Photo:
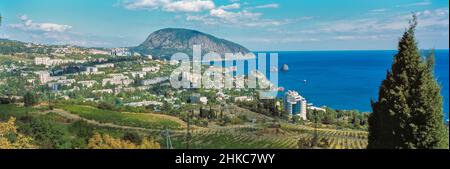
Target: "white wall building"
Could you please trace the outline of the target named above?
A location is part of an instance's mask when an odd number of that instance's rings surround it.
[[[103,64],[95,65],[95,67],[100,68],[114,68],[114,64],[112,63],[107,63]]]
[[[143,67],[142,70],[144,72],[157,72],[161,69],[160,68],[159,66],[155,66],[151,67]]]
[[[130,56],[131,54],[127,48],[113,48],[110,53],[111,55],[120,56]]]
[[[130,73],[134,79],[135,78],[137,77],[140,78],[144,78],[146,74],[146,72],[130,72]]]
[[[34,61],[35,65],[40,65],[51,66],[52,64],[52,62],[50,58],[48,57],[35,57]]]
[[[137,102],[127,103],[123,105],[134,107],[138,107],[152,105],[162,106],[163,104],[162,102],[152,101],[144,101],[140,102]]]
[[[169,78],[167,77],[158,77],[156,78],[144,80],[141,81],[141,85],[147,86],[149,85],[153,85],[169,80]]]
[[[91,80],[89,81],[79,81],[78,84],[80,84],[84,87],[90,88],[97,84],[97,81]]]
[[[295,115],[300,116],[303,120],[307,120],[306,112],[307,106],[307,104],[306,99],[301,96],[298,92],[289,90],[291,91],[286,92],[284,98],[284,109],[291,115]]]

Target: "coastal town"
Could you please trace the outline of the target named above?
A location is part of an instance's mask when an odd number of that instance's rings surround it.
[[[146,56],[131,52],[126,48],[98,49],[89,49],[71,46],[64,46],[48,49],[52,51],[46,56],[35,56],[25,61],[2,65],[1,69],[4,75],[0,81],[0,85],[8,85],[9,79],[15,77],[5,75],[19,75],[20,80],[25,80],[24,89],[17,93],[2,93],[2,97],[21,99],[25,91],[38,91],[37,94],[41,94],[45,100],[50,94],[54,100],[65,100],[76,99],[83,102],[108,102],[123,105],[121,106],[142,107],[151,106],[157,112],[165,104],[169,104],[175,108],[179,108],[186,104],[190,103],[207,105],[209,100],[214,102],[231,103],[250,101],[254,101],[254,90],[244,88],[248,77],[244,75],[238,75],[234,76],[233,88],[226,90],[213,90],[205,92],[216,93],[214,97],[194,92],[188,89],[180,89],[169,93],[148,92],[155,88],[170,86],[169,77],[172,72],[180,63],[156,58],[150,55]],[[306,99],[294,91],[287,91],[281,104],[281,100],[275,101],[277,106],[284,105],[283,109],[291,116],[300,116],[302,120],[307,120],[306,109],[325,111],[327,110],[306,103]],[[195,85],[200,83],[202,75],[189,72],[183,72],[180,77],[188,80],[190,84]],[[36,48],[41,49],[46,47],[29,43],[24,46],[31,49]],[[188,97],[187,102],[180,100],[187,93]],[[256,76],[262,80],[266,77],[260,73]],[[14,55],[31,55],[28,53],[14,53]],[[224,74],[234,70],[225,68]],[[217,73],[222,73],[221,69],[217,69]],[[230,94],[239,92],[244,94]]]
[[[51,113],[65,120],[60,122],[51,120],[51,125],[68,125],[80,129],[90,129],[91,133],[73,137],[82,140],[80,145],[74,143],[68,147],[51,144],[49,148],[92,148],[87,144],[99,130],[108,135],[116,133],[124,137],[129,134],[150,137],[166,148],[172,147],[167,134],[163,135],[148,132],[170,132],[176,149],[191,145],[201,148],[218,146],[217,142],[224,136],[233,139],[223,144],[224,148],[241,147],[302,148],[314,147],[331,148],[364,148],[366,144],[368,114],[350,110],[336,110],[324,106],[320,107],[316,106],[301,95],[301,91],[296,91],[279,86],[267,76],[277,73],[284,73],[289,71],[288,65],[269,65],[266,70],[263,66],[261,71],[251,66],[238,67],[238,65],[256,64],[256,59],[247,55],[234,61],[217,59],[188,63],[188,67],[183,60],[174,60],[158,55],[145,54],[132,48],[93,48],[68,45],[44,45],[8,40],[0,40],[0,108],[1,116],[18,118],[23,128],[30,128],[23,121],[29,118],[36,119],[43,118],[48,119]],[[318,139],[323,138],[314,145],[309,145],[310,140]],[[240,139],[250,139],[254,141],[242,144]],[[232,63],[221,67],[216,64],[225,62]],[[324,128],[318,133],[312,132],[317,128]],[[209,142],[211,137],[217,137],[217,141]],[[352,139],[347,143],[341,143],[343,139]],[[301,139],[294,133],[303,133]],[[87,122],[86,126],[77,126],[83,122]],[[73,131],[60,129],[73,135]],[[190,139],[199,141],[191,144]],[[175,86],[173,81],[182,83]],[[332,131],[340,134],[329,135]],[[274,144],[263,144],[268,141]],[[187,135],[193,137],[186,140]],[[345,129],[340,131],[335,128]],[[66,141],[71,143],[76,140]],[[103,129],[92,129],[99,127]]]

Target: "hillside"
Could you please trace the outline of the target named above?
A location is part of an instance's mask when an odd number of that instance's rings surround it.
[[[250,52],[248,49],[240,45],[230,41],[218,38],[214,36],[194,30],[175,28],[167,28],[156,31],[148,36],[148,37],[143,43],[136,47],[132,48],[133,51],[143,54],[147,55],[148,54],[152,55],[156,57],[166,58],[170,58],[173,53],[182,52],[192,56],[192,49],[193,45],[202,45],[202,53],[216,52],[222,55],[225,53],[246,53]]]

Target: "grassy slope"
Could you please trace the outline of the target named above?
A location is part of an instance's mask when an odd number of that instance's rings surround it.
[[[171,129],[182,129],[186,126],[182,121],[173,117],[161,115],[152,114],[130,113],[125,113],[113,111],[99,109],[94,107],[87,106],[73,105],[62,105],[57,107],[60,108],[85,118],[95,120],[104,123],[110,123],[127,126],[138,127],[153,129],[163,129],[167,127]]]
[[[280,132],[276,132],[266,128],[227,128],[216,130],[194,130],[192,134],[192,140],[189,148],[204,149],[211,149],[215,148],[228,149],[232,148],[251,149],[259,149],[263,148],[274,149],[288,149],[297,148],[297,141],[300,136],[312,139],[314,130],[310,127],[283,123]],[[147,114],[125,113],[101,110],[93,107],[76,105],[65,105],[60,107],[80,116],[90,119],[106,122],[112,122],[116,124],[130,126],[143,127],[160,128],[169,125],[173,125],[171,129],[183,127],[183,124],[176,117],[168,117],[163,115]],[[367,143],[367,132],[356,130],[342,130],[322,128],[318,130],[319,137],[325,137],[329,139],[331,144],[331,148],[339,149],[343,148],[352,149],[362,149],[366,147]],[[0,117],[4,117],[6,113],[18,117],[25,115],[26,109],[15,105],[0,105]],[[172,133],[171,136],[174,148],[186,148],[185,133]],[[165,139],[158,133],[142,133],[149,134],[160,142],[161,146],[165,148]],[[111,132],[114,131],[114,135],[120,137],[125,130],[108,130],[105,131]],[[96,131],[104,128],[95,128]],[[64,123],[63,119],[57,121]],[[30,112],[36,110],[30,108]]]

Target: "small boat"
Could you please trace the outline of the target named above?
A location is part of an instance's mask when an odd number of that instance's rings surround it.
[[[306,85],[307,81],[306,79],[302,81],[304,82],[302,83],[305,83]]]

